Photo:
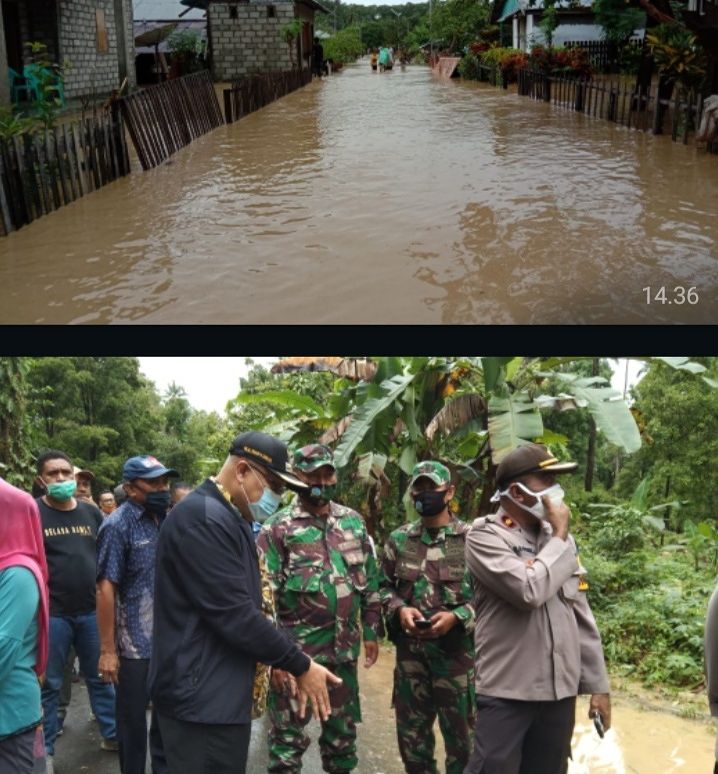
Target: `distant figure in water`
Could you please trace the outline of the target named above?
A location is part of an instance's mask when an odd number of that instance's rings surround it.
[[[313,75],[320,77],[327,72],[326,71],[324,60],[324,51],[322,46],[318,37],[314,37],[312,52],[312,69]]]
[[[370,59],[371,67],[373,71],[376,71],[378,66],[378,54],[375,48],[371,53]]]
[[[381,47],[379,53],[379,69],[381,73],[385,70],[391,70],[393,66],[393,61],[392,54],[389,48],[385,47]]]

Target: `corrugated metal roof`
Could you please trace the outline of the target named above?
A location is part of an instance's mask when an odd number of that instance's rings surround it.
[[[171,20],[179,18],[183,11],[187,12],[180,18],[185,19],[204,19],[204,12],[200,9],[189,9],[178,0],[133,0],[133,18],[136,20]]]
[[[521,9],[518,0],[504,0],[503,6],[496,21],[500,22],[505,20]],[[524,10],[528,12],[538,12],[544,9],[544,0],[529,0],[529,3]],[[555,7],[559,12],[569,10],[574,10],[573,5],[568,2],[563,2],[559,0]],[[582,8],[588,9],[592,7],[593,0],[578,0],[578,5]]]
[[[206,32],[206,20],[191,19],[190,20],[182,19],[178,21],[176,31],[191,30],[195,32],[201,40],[206,42],[207,37]],[[134,20],[134,36],[135,38],[144,33],[162,26],[150,20],[144,21]],[[154,53],[155,49],[154,45],[148,46],[139,46],[135,43],[135,54]],[[158,50],[162,53],[169,53],[168,39],[164,39],[160,42]]]
[[[497,21],[500,22],[511,16],[519,10],[519,5],[518,0],[505,0],[504,4],[499,17]]]

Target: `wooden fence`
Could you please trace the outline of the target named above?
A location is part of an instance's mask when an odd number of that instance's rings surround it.
[[[51,130],[34,131],[0,141],[0,235],[5,235],[62,206],[127,174],[130,166],[120,113],[116,109],[96,118],[62,125]]]
[[[605,73],[614,70],[619,66],[622,49],[605,41],[567,41],[562,44],[564,48],[577,47],[582,49],[587,52],[591,65],[595,71]],[[637,53],[642,50],[644,43],[643,39],[630,39],[623,49],[633,51]]]
[[[310,83],[312,79],[312,72],[307,69],[302,69],[262,74],[248,75],[241,78],[229,88],[224,90],[224,107],[226,124],[230,124],[248,114],[261,108],[287,94]]]
[[[146,88],[125,97],[120,101],[125,122],[142,167],[146,170],[163,162],[171,155],[197,138],[224,123],[220,107],[209,72],[202,71]]]
[[[645,93],[635,93],[634,87],[618,82],[574,79],[550,75],[525,68],[518,71],[518,94],[553,103],[558,106],[633,128],[658,134],[670,133],[674,142],[680,138],[685,145],[700,123],[703,106],[703,96],[694,94],[682,95],[675,90],[672,99],[657,98],[657,88],[652,87]],[[708,149],[716,152],[716,146]]]
[[[632,128],[659,134],[669,133],[674,141],[680,140],[686,145],[699,126],[703,109],[703,97],[695,94],[681,95],[676,92],[671,99],[657,98],[657,87],[651,87],[646,93],[635,93],[633,85],[607,80],[587,80],[555,76],[527,68],[518,69],[518,94],[547,102],[597,118],[608,120]],[[508,89],[508,78],[498,67],[479,64],[479,80],[487,81],[500,88]],[[718,143],[707,143],[707,151],[718,154]]]

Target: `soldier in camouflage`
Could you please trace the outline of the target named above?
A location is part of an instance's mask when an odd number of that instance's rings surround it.
[[[332,715],[323,723],[319,742],[324,770],[328,772],[347,772],[356,768],[356,723],[361,720],[357,674],[360,639],[364,639],[365,667],[373,666],[378,656],[378,638],[384,635],[379,594],[379,574],[362,517],[351,509],[333,502],[337,478],[331,450],[324,445],[312,444],[295,451],[293,468],[295,475],[310,484],[310,490],[265,523],[256,543],[265,558],[275,596],[277,620],[307,654],[342,678],[343,683],[330,692]],[[274,669],[268,705],[271,727],[269,734],[269,772],[300,772],[302,756],[310,741],[304,730],[311,714],[300,720],[295,710],[293,678],[287,673]]]
[[[437,715],[445,744],[447,774],[460,774],[470,757],[474,714],[473,646],[472,639],[475,619],[470,578],[464,560],[465,536],[471,527],[450,514],[449,504],[455,492],[448,469],[437,461],[424,461],[414,467],[410,484],[412,501],[421,518],[420,522],[410,522],[392,532],[385,546],[382,561],[381,597],[391,636],[396,645],[393,702],[395,708],[399,748],[406,772],[410,774],[438,774],[434,753],[435,745],[432,727]]]

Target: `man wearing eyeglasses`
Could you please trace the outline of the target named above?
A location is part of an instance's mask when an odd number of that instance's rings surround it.
[[[152,614],[157,544],[160,529],[170,506],[169,477],[178,477],[177,471],[167,468],[153,456],[136,456],[127,460],[123,467],[123,488],[128,498],[103,522],[98,534],[97,553],[97,612],[101,643],[98,673],[106,683],[116,683],[116,714],[120,769],[123,774],[144,774],[147,751],[147,733],[146,710],[149,699],[146,686],[152,638]],[[155,712],[153,710],[149,736],[153,774],[166,774],[167,768]]]
[[[323,722],[319,744],[324,770],[328,772],[348,772],[356,767],[356,723],[361,720],[357,671],[360,643],[364,639],[365,667],[370,668],[378,658],[378,640],[383,634],[378,571],[364,521],[359,513],[334,501],[337,478],[332,452],[326,445],[310,444],[295,451],[293,470],[310,488],[300,492],[296,502],[268,521],[260,533],[257,543],[266,560],[270,581],[275,592],[278,622],[306,652],[342,678],[344,684],[331,693],[332,716]],[[268,705],[272,725],[269,735],[269,772],[300,773],[302,755],[311,742],[304,729],[310,719],[299,717],[293,702],[294,684],[291,676],[275,670]]]
[[[154,633],[149,674],[150,695],[157,710],[170,774],[240,774],[246,770],[253,704],[253,691],[257,662],[273,665],[291,674],[297,680],[299,715],[304,716],[308,700],[319,717],[325,720],[331,714],[327,684],[341,684],[341,680],[303,653],[291,638],[274,626],[262,612],[261,582],[258,559],[251,523],[275,512],[286,486],[302,491],[307,486],[290,471],[286,445],[272,436],[252,431],[237,436],[219,473],[202,483],[171,510],[161,530],[158,547],[154,607]]]

